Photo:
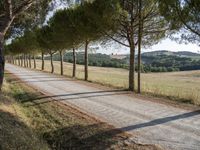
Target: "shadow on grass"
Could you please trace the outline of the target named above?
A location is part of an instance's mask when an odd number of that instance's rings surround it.
[[[43,132],[41,128],[39,132],[36,132],[38,137],[41,137],[42,140],[47,142],[48,146],[52,149],[58,150],[62,150],[73,149],[77,150],[88,149],[86,150],[95,149],[106,149],[111,147],[112,145],[119,146],[118,141],[124,142],[121,136],[119,138],[117,135],[123,132],[122,131],[113,129],[108,127],[105,123],[88,124],[88,122],[84,122],[80,123],[72,120],[77,118],[68,119],[70,118],[68,113],[60,116],[60,115],[55,108],[55,111],[59,118],[60,117],[63,116],[63,121],[59,120],[55,115],[53,115],[49,107],[47,108],[48,105],[38,105],[30,108],[30,111],[37,109],[39,110],[39,114],[32,114],[38,116],[35,118],[31,114],[32,119],[35,120],[39,127],[43,126],[43,123],[45,123],[45,130]],[[1,144],[0,150],[9,149],[20,149],[18,150],[27,149],[43,149],[40,143],[40,140],[37,139],[30,128],[22,122],[15,116],[11,115],[10,113],[6,113],[0,110],[0,146]],[[36,93],[25,92],[21,92],[20,95],[14,95],[20,100],[35,96]],[[56,128],[51,128],[51,124],[55,124]],[[40,116],[43,118],[36,118]],[[50,108],[54,110],[54,107]],[[72,123],[72,126],[68,125]],[[29,103],[35,103],[34,102]]]
[[[41,148],[45,148],[41,143],[39,139],[33,134],[32,130],[21,121],[15,116],[8,112],[7,112],[0,110],[0,150],[11,149],[17,149],[21,150],[26,149],[33,149],[34,146],[37,149]]]
[[[101,150],[110,148],[111,147],[120,141],[119,137],[117,138],[118,133],[119,134],[123,132],[122,131],[113,129],[114,130],[106,129],[102,129],[103,124],[99,123],[101,124],[95,124],[83,126],[84,125],[77,125],[69,127],[59,129],[52,132],[48,132],[44,134],[44,138],[48,143],[51,147],[53,149],[65,150],[70,149],[81,150],[86,149],[88,150],[97,149]],[[121,139],[121,143],[123,140],[125,139]],[[101,129],[103,130],[98,130]]]

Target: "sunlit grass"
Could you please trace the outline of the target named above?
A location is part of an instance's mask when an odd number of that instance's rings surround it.
[[[189,102],[200,105],[200,71],[186,71],[184,72],[162,73],[154,73],[142,74],[142,89],[143,93],[146,93],[157,96],[162,96],[167,97],[171,99],[178,100],[186,102]],[[95,82],[106,85],[113,86],[119,88],[127,88],[128,86],[128,70],[124,69],[115,68],[93,67],[89,66],[89,81]],[[64,75],[69,76],[73,75],[72,74],[72,64],[68,63],[64,63]],[[79,79],[84,79],[84,66],[82,65],[77,65],[77,73],[76,77]],[[55,72],[56,74],[60,74],[60,62],[55,61],[54,64],[55,68]],[[45,71],[51,72],[50,62],[51,61],[45,61]],[[37,69],[41,69],[41,61],[37,59]]]

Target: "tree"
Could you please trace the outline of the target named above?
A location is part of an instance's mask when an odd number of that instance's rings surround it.
[[[42,53],[44,53],[45,52],[49,54],[51,59],[50,58],[51,62],[51,73],[54,73],[53,57],[53,54],[57,52],[56,51],[54,46],[55,40],[54,42],[53,32],[51,28],[47,25],[45,26],[44,26],[40,29],[38,30],[36,34],[37,36],[37,40],[39,44],[39,45],[42,49]],[[42,57],[44,57],[43,55]]]
[[[33,29],[33,31],[27,31],[29,30],[25,31],[23,36],[22,36],[24,48],[26,48],[27,53],[29,53],[29,65],[30,69],[32,67],[31,64],[31,58],[33,54],[34,62],[34,68],[36,68],[35,54],[37,54],[38,53],[39,45],[36,38],[37,38],[36,35],[36,34]]]
[[[31,55],[37,53],[38,48],[38,44],[36,40],[36,36],[34,32],[30,31],[25,31],[23,36],[19,37],[16,38],[12,40],[11,44],[7,46],[8,49],[11,54],[16,55],[18,55],[18,64],[22,66],[24,63],[24,66],[27,67],[29,66],[30,68],[32,67],[31,62]],[[23,53],[24,57],[24,62],[23,64],[23,60],[21,61],[21,65],[19,60]],[[34,68],[36,68],[35,59],[34,61]],[[29,58],[29,62],[28,60]]]
[[[134,91],[135,89],[135,60],[136,46],[137,46],[139,42],[138,33],[140,19],[140,15],[141,13],[142,22],[142,38],[141,42],[143,46],[147,46],[155,44],[160,38],[164,37],[167,26],[165,25],[165,21],[161,16],[158,8],[158,4],[156,0],[143,0],[142,3],[142,7],[141,12],[140,14],[139,11],[139,0],[121,0],[120,3],[121,6],[123,11],[121,12],[120,19],[116,20],[117,23],[119,28],[111,33],[107,33],[107,36],[111,38],[113,40],[130,49],[130,53],[129,72],[129,90]]]
[[[76,53],[75,49],[79,47],[81,42],[80,39],[80,37],[77,31],[77,22],[79,21],[76,14],[75,15],[76,8],[68,8],[70,9],[66,9],[58,11],[55,14],[50,20],[49,22],[49,26],[52,28],[54,40],[55,39],[55,45],[57,48],[61,50],[66,49],[72,49],[73,51],[73,70],[72,77],[75,77],[76,75]]]
[[[24,56],[23,57],[21,63],[22,67],[24,65],[25,68],[27,65],[26,61],[25,56],[27,52],[24,44],[23,38],[22,37],[18,38],[20,37],[16,38],[15,40],[12,40],[11,44],[5,46],[6,51],[6,55],[10,55],[15,56],[19,54]],[[14,57],[9,56],[12,58]]]
[[[84,61],[85,69],[85,80],[88,80],[88,63],[89,65],[88,58],[88,51],[90,43],[98,40],[105,36],[105,32],[109,31],[109,30],[113,29],[114,24],[113,20],[117,18],[118,16],[118,10],[119,12],[117,0],[96,0],[94,1],[83,1],[80,6],[75,10],[77,19],[78,17],[77,31],[80,36],[82,43],[84,43],[85,49],[85,57]]]
[[[40,10],[44,13],[46,9],[45,8],[47,7],[50,0],[11,0],[1,0],[0,5],[0,91],[2,86],[4,73],[4,55],[3,50],[4,40],[7,33],[13,23],[18,20],[23,18],[20,18],[20,14],[25,13],[30,7],[35,5],[35,7],[33,8],[37,8],[35,4],[41,3],[38,5],[36,5],[43,8],[41,9],[32,9],[32,12],[37,12],[33,14],[38,14],[34,16],[37,16],[37,18],[40,13],[39,13],[34,10]],[[40,5],[41,4],[43,5]]]
[[[137,69],[138,73],[138,93],[141,93],[141,52],[142,36],[142,23],[143,25],[142,16],[142,0],[139,0],[138,3],[139,3],[138,6],[138,10],[139,8],[138,13],[138,18],[139,22],[138,29],[138,71]]]
[[[181,36],[178,39],[178,40],[195,43],[199,45],[200,37],[200,10],[199,3],[200,5],[200,0],[169,0],[167,1],[163,0],[159,0],[159,5],[161,14],[163,15],[168,22],[171,30],[172,32],[171,31],[172,35],[174,32],[181,31],[179,32]],[[175,39],[177,39],[176,36]]]

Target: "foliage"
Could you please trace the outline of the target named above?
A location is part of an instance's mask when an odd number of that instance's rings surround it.
[[[77,31],[77,27],[76,25],[78,21],[75,14],[75,9],[73,8],[68,8],[70,9],[66,9],[58,11],[54,16],[49,22],[50,27],[51,26],[53,33],[54,38],[57,38],[56,43],[53,44],[56,44],[58,46],[63,46],[58,48],[73,48],[78,47],[80,43],[80,39],[79,35]],[[59,43],[62,42],[62,44]]]
[[[0,9],[0,21],[1,22],[0,27],[2,27],[1,31],[2,30],[4,30],[6,23],[7,18],[6,20],[7,15],[11,15],[12,18],[10,18],[14,20],[10,23],[12,23],[12,26],[10,26],[8,31],[6,33],[6,37],[7,39],[11,37],[11,36],[14,38],[20,35],[21,36],[22,35],[24,30],[27,29],[32,29],[38,25],[44,24],[43,23],[46,17],[46,15],[50,8],[48,4],[52,1],[50,0],[12,0],[10,6],[7,6],[5,0],[4,0],[0,2],[4,2],[0,5],[0,8],[2,7],[4,9]],[[11,9],[11,14],[9,14],[10,10],[9,12],[8,7],[12,8]]]
[[[12,40],[11,44],[7,45],[6,46],[6,52],[7,56],[9,54],[25,54],[23,53],[28,54],[32,54],[30,53],[34,54],[38,52],[39,47],[38,43],[36,39],[36,35],[35,32],[30,31],[26,31],[23,36],[15,38],[16,39]]]
[[[49,24],[52,28],[54,31],[56,37],[58,37],[73,47],[76,45],[79,45],[87,40],[92,41],[97,40],[105,34],[102,33],[106,31],[106,30],[110,30],[115,27],[113,26],[115,25],[113,20],[117,18],[117,13],[119,10],[119,6],[117,2],[117,0],[96,0],[93,2],[84,2],[84,5],[78,5],[78,6],[62,10],[56,12],[56,14],[50,19]]]
[[[167,0],[169,1],[162,0],[158,0],[160,1],[159,5],[161,14],[163,15],[168,22],[171,30],[172,30],[172,33],[179,31],[180,31],[180,36],[176,37],[175,35],[175,39],[178,39],[184,41],[195,43],[199,45],[200,35],[200,27],[199,29],[200,23],[200,10],[199,3],[200,5],[200,0]]]

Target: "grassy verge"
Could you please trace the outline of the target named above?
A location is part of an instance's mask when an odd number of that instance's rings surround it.
[[[129,139],[129,135],[120,131],[116,130],[111,126],[101,122],[93,118],[88,116],[73,108],[51,100],[52,99],[47,99],[41,94],[37,91],[20,82],[17,78],[7,73],[6,82],[4,85],[3,94],[0,95],[0,149],[34,149],[38,150],[53,149],[61,150],[72,149],[139,149],[160,149],[155,146],[151,145],[140,145],[135,143]]]
[[[154,73],[142,74],[142,90],[143,94],[159,97],[163,97],[168,99],[186,103],[190,103],[198,105],[200,105],[200,71],[188,71],[184,72],[161,73]],[[116,68],[94,67],[90,66],[89,69],[89,81],[97,83],[108,86],[110,86],[118,88],[128,88],[128,70]],[[68,63],[64,63],[64,75],[69,76],[71,76],[72,72],[72,64]],[[77,65],[77,79],[84,79],[84,66],[81,65]],[[55,72],[56,74],[60,74],[60,62],[56,61],[54,61],[55,68]],[[45,71],[50,72],[51,68],[50,63],[47,59],[45,62]],[[41,61],[37,59],[37,69],[40,70],[41,68]]]

